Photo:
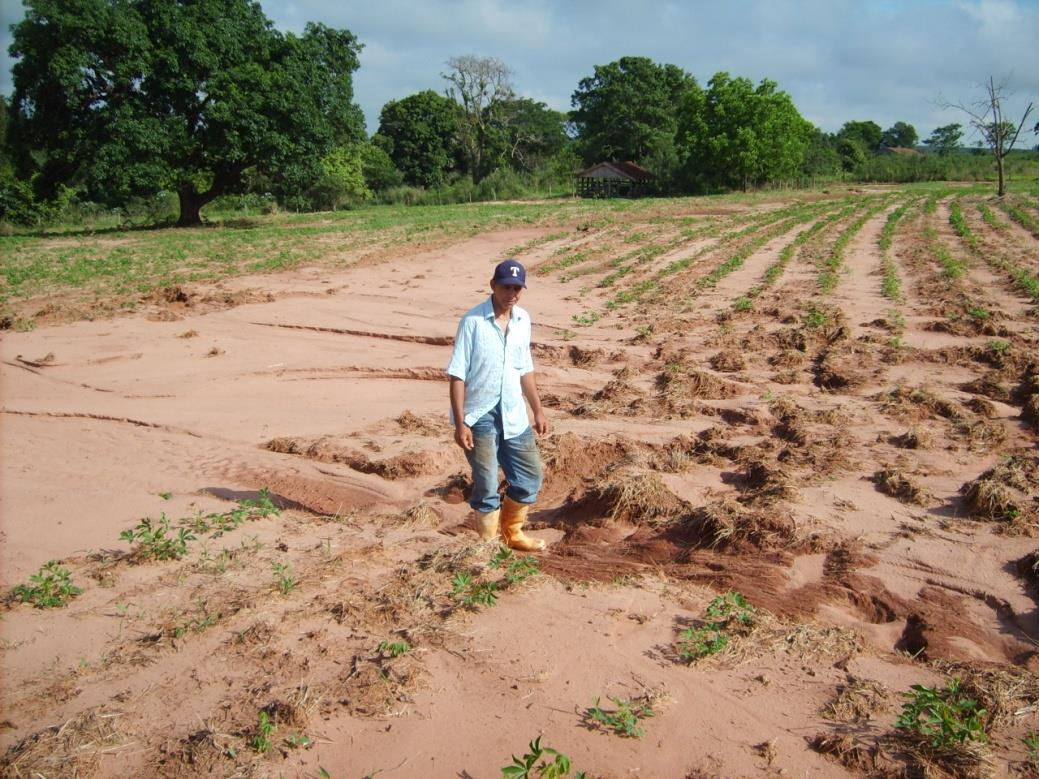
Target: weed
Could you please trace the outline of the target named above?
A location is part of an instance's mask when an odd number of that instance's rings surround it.
[[[986,344],[986,348],[990,351],[998,354],[1002,354],[1010,350],[1011,346],[1010,342],[998,339],[991,339]]]
[[[569,776],[571,771],[571,762],[569,757],[555,749],[541,746],[541,737],[539,736],[529,743],[528,752],[521,757],[512,756],[513,763],[501,768],[503,779],[563,779]],[[578,772],[575,779],[584,779],[584,772]],[[551,758],[553,762],[547,762]]]
[[[753,306],[753,299],[744,296],[737,299],[734,303],[734,309],[739,312],[746,312],[752,310]]]
[[[384,640],[377,645],[376,651],[380,654],[387,654],[391,657],[396,658],[412,650],[412,646],[406,641],[391,642]]]
[[[721,621],[716,623],[716,627],[722,627],[734,620],[744,625],[753,625],[755,610],[740,592],[731,591],[715,597],[710,603],[705,612],[705,616]]]
[[[702,627],[698,628],[690,627],[680,632],[677,644],[679,655],[688,662],[693,662],[721,651],[727,646],[729,639],[721,630],[715,627]]]
[[[980,322],[988,319],[991,315],[989,311],[983,307],[979,306],[972,306],[967,309],[967,314],[973,319]]]
[[[537,559],[533,556],[517,557],[511,548],[501,546],[489,563],[491,568],[504,570],[504,580],[507,586],[519,583],[540,572]]]
[[[478,605],[492,606],[497,603],[498,582],[476,582],[472,580],[472,575],[464,572],[455,575],[452,580],[452,596],[460,600],[465,607],[472,607]]]
[[[826,312],[818,309],[813,306],[805,315],[802,320],[804,325],[809,328],[818,328],[823,327],[828,323],[829,318]]]
[[[1028,750],[1028,762],[1033,766],[1039,762],[1039,732],[1031,732],[1021,740]]]
[[[82,589],[73,584],[70,572],[59,565],[58,561],[52,560],[41,566],[39,570],[29,578],[29,583],[16,586],[12,593],[23,603],[31,603],[37,608],[53,608],[66,606],[70,600],[81,593]]]
[[[302,734],[291,734],[286,737],[286,742],[291,746],[295,748],[308,748],[314,744],[313,739],[306,735]]]
[[[259,490],[257,499],[242,499],[236,502],[242,508],[248,510],[249,518],[266,518],[270,516],[280,516],[281,511],[271,498],[268,487],[264,487]]]
[[[129,542],[133,548],[131,553],[140,559],[168,560],[182,558],[187,552],[187,543],[197,538],[188,528],[177,528],[176,535],[173,535],[170,521],[163,512],[157,523],[147,517],[141,519],[136,527],[123,531],[118,538]]]
[[[292,574],[291,565],[276,562],[272,562],[272,566],[276,589],[283,595],[288,595],[295,589],[299,582]]]
[[[176,626],[173,630],[173,634],[175,638],[181,638],[189,631],[199,634],[203,633],[218,622],[221,616],[218,612],[211,613],[207,611],[205,602],[198,603],[198,611],[200,616],[192,618],[186,622]]]
[[[164,491],[164,492],[157,493],[159,497],[166,501],[171,500],[173,493],[168,491]]]
[[[617,709],[608,711],[600,707],[600,699],[596,698],[593,706],[586,709],[584,716],[586,721],[603,725],[617,734],[632,738],[640,738],[644,735],[644,731],[639,725],[640,720],[653,717],[655,713],[649,703],[642,703],[626,699],[609,697]]]
[[[593,325],[601,318],[602,314],[593,310],[589,310],[579,314],[575,314],[571,317],[576,326],[581,327],[585,327]]]
[[[906,699],[895,728],[918,733],[928,739],[933,747],[942,748],[970,741],[987,742],[988,738],[984,730],[984,723],[988,712],[979,708],[977,701],[963,696],[960,691],[960,679],[952,678],[944,690],[920,685],[911,685],[912,692],[901,693]]]
[[[257,753],[264,754],[270,750],[273,745],[272,736],[276,727],[267,711],[260,711],[257,732],[253,739],[250,741],[250,745]]]

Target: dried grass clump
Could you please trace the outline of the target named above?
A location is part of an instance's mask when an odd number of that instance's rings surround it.
[[[774,383],[782,385],[789,385],[801,383],[802,379],[802,372],[798,370],[792,369],[793,370],[782,371],[773,375],[771,379]]]
[[[30,735],[10,747],[0,763],[5,779],[17,779],[34,777],[79,777],[93,775],[99,766],[102,755],[116,752],[123,737],[118,727],[120,713],[106,712],[93,708],[73,717],[61,725],[47,728]]]
[[[730,622],[729,641],[723,650],[700,660],[697,665],[703,667],[720,666],[731,667],[761,656],[773,656],[781,652],[802,660],[824,657],[849,658],[860,652],[863,646],[863,640],[859,634],[849,629],[838,627],[822,627],[813,623],[793,623],[787,622],[762,609],[757,609],[749,626]]]
[[[415,432],[425,436],[432,436],[437,435],[441,432],[442,426],[431,420],[420,417],[416,415],[409,410],[405,410],[395,421],[402,430],[408,432]]]
[[[742,476],[742,483],[744,494],[741,499],[748,503],[767,505],[780,500],[796,501],[800,494],[795,480],[786,469],[776,463],[760,458],[751,458],[744,465]]]
[[[699,544],[726,549],[739,549],[749,547],[766,550],[788,547],[797,542],[797,526],[792,516],[785,512],[763,511],[751,511],[732,498],[723,498],[696,508],[683,524],[684,528],[694,536]]]
[[[893,436],[889,439],[892,444],[901,448],[910,449],[926,449],[930,447],[932,442],[928,433],[922,428],[914,426],[905,432],[899,435]]]
[[[954,420],[962,417],[962,413],[955,403],[936,395],[929,388],[923,387],[910,388],[900,385],[892,389],[876,394],[872,399],[880,403],[885,411],[899,417],[913,418],[932,417],[940,417]]]
[[[892,746],[905,756],[912,772],[901,775],[929,777],[952,777],[956,779],[988,779],[996,767],[989,749],[985,744],[974,741],[968,741],[935,747],[925,735],[913,731],[897,730],[888,737]]]
[[[863,369],[869,355],[862,353],[856,353],[843,349],[827,349],[817,359],[814,370],[816,385],[825,390],[831,391],[852,389],[866,383],[869,377],[868,372]]]
[[[890,690],[882,683],[849,675],[846,682],[838,686],[835,698],[824,707],[822,713],[826,718],[841,722],[860,722],[872,719],[876,713],[890,711]]]
[[[1003,384],[999,382],[998,377],[989,374],[960,385],[960,389],[971,394],[980,395],[1001,402],[1009,402],[1011,398],[1010,390]]]
[[[769,408],[773,416],[777,419],[777,423],[773,428],[773,432],[782,439],[800,446],[804,446],[808,443],[810,436],[805,410],[789,399],[783,398],[772,403]]]
[[[406,509],[398,515],[400,524],[409,527],[434,528],[439,526],[441,519],[440,515],[427,503],[422,501]]]
[[[1025,402],[1021,411],[1020,418],[1031,425],[1033,429],[1039,432],[1039,393],[1035,393],[1030,395]]]
[[[382,460],[372,460],[365,454],[357,450],[341,447],[330,437],[322,437],[314,440],[286,437],[278,437],[267,442],[264,448],[275,452],[298,455],[317,461],[343,464],[362,473],[374,474],[389,480],[413,477],[433,472],[439,468],[439,458],[432,452],[407,452]]]
[[[926,490],[914,481],[912,477],[895,468],[883,468],[873,474],[872,479],[879,491],[904,503],[919,505],[925,505],[933,498]]]
[[[862,741],[857,741],[848,734],[818,734],[808,740],[809,746],[815,751],[831,759],[848,770],[870,777],[876,777],[880,779],[894,779],[904,777],[904,774],[890,757],[886,755],[878,743],[868,744]]]
[[[964,402],[965,407],[982,418],[991,419],[998,417],[999,413],[995,405],[990,401],[982,397],[974,397]]]
[[[688,373],[680,371],[665,371],[658,375],[658,384],[668,404],[679,406],[689,398],[711,399],[715,400],[732,398],[745,394],[745,390],[738,384],[717,377],[705,371],[696,370]]]
[[[745,369],[746,365],[746,361],[741,351],[734,349],[726,349],[717,353],[710,358],[709,362],[713,370],[721,372],[737,372]]]
[[[574,366],[581,367],[588,367],[596,364],[602,361],[606,355],[604,350],[600,348],[592,349],[584,349],[576,345],[571,345],[568,351],[569,359]]]
[[[965,483],[960,490],[971,515],[988,520],[1009,522],[1030,519],[1035,510],[1035,485],[1039,483],[1039,455],[1031,454],[1010,458],[985,472],[975,480]]]
[[[592,497],[601,502],[611,519],[628,523],[653,527],[667,526],[680,520],[691,512],[691,506],[672,492],[663,482],[659,474],[652,472],[642,472],[627,468],[621,468],[614,472],[603,486],[592,491]]]
[[[804,366],[807,361],[806,355],[801,351],[793,349],[785,349],[771,356],[768,361],[770,366],[777,368],[800,368]]]

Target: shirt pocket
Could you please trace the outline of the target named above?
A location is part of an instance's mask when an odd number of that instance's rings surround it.
[[[516,370],[522,370],[526,365],[527,360],[526,353],[526,347],[522,344],[514,344],[509,346],[509,361],[512,368]]]

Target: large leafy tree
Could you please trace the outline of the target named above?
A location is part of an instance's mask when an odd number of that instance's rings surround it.
[[[426,90],[401,99],[386,103],[381,110],[379,128],[372,141],[385,151],[409,184],[428,187],[442,184],[447,174],[455,165],[457,138],[460,119],[458,107],[454,101],[431,90]]]
[[[500,164],[509,165],[518,170],[530,172],[563,149],[568,140],[564,130],[567,120],[566,114],[551,109],[545,103],[526,98],[519,98],[504,102],[500,110],[501,124],[493,128],[493,147]]]
[[[938,127],[922,142],[931,150],[943,157],[958,149],[964,134],[962,125],[958,123],[954,123]]]
[[[322,177],[322,160],[337,146],[363,139],[363,117],[353,101],[352,74],[357,69],[360,45],[350,32],[309,23],[302,36],[276,32],[257,3],[246,0],[25,0],[26,18],[13,27],[14,89],[11,133],[23,176],[36,170],[38,188],[44,196],[64,185],[75,185],[94,200],[118,205],[134,195],[147,196],[164,189],[175,191],[180,199],[180,225],[199,224],[201,207],[221,195],[242,190],[247,170],[268,176],[280,193],[302,192]]]
[[[732,78],[728,73],[719,72],[709,81],[707,90],[690,92],[681,109],[678,135],[680,152],[685,156],[684,177],[688,185],[695,187],[718,186],[746,189],[769,180],[785,180],[797,175],[802,169],[814,129],[798,112],[791,99],[774,81],[762,80],[756,88],[747,78]]]
[[[891,127],[884,131],[881,140],[881,145],[890,148],[896,147],[907,148],[913,148],[917,143],[919,136],[914,126],[908,123],[901,121],[897,121]]]
[[[660,65],[645,57],[623,57],[606,65],[595,66],[593,75],[582,79],[571,99],[572,107],[571,120],[578,137],[578,150],[587,165],[601,160],[630,161],[647,164],[651,161],[674,160],[675,138],[679,108],[691,93],[695,95],[700,89],[694,77],[675,65]],[[655,170],[658,175],[666,171]]]
[[[837,134],[838,141],[851,141],[860,145],[866,153],[876,153],[881,147],[884,133],[879,124],[871,120],[853,120],[845,123]]]

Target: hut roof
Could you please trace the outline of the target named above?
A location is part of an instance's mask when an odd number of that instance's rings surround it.
[[[631,161],[623,162],[616,162],[602,161],[575,174],[579,178],[591,177],[596,171],[607,174],[607,177],[628,179],[634,181],[649,181],[655,178],[654,174]],[[609,176],[610,172],[614,175]]]

